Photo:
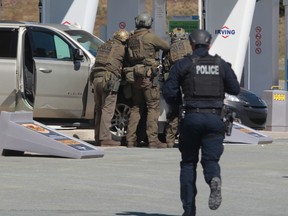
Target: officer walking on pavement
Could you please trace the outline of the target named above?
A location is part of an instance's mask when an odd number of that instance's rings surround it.
[[[180,172],[180,195],[184,212],[182,216],[196,216],[196,205],[195,200],[197,192],[196,183],[196,174],[197,164],[199,160],[199,151],[201,148],[201,163],[205,180],[210,187],[210,194],[208,202],[210,210],[216,210],[220,205],[222,200],[221,193],[221,177],[219,161],[224,150],[223,143],[225,136],[225,127],[221,117],[221,113],[225,92],[236,96],[240,92],[240,87],[235,74],[230,65],[217,55],[213,56],[208,53],[211,40],[211,34],[204,30],[193,30],[189,37],[190,42],[193,50],[193,54],[177,61],[171,69],[169,76],[163,87],[163,96],[168,104],[178,103],[184,106],[185,115],[181,121],[179,127],[179,149],[181,153]]]
[[[184,56],[193,54],[192,53],[192,49],[185,30],[180,27],[176,27],[178,28],[174,28],[170,34],[171,39],[170,50],[168,53],[164,53],[162,63],[163,67],[164,75],[164,79],[166,80],[169,74],[169,71],[172,65],[178,60],[183,58]],[[170,148],[174,147],[176,136],[178,131],[179,113],[179,105],[177,104],[173,104],[169,106],[169,110],[167,114],[167,125],[165,131],[167,147]]]
[[[128,53],[128,59],[129,65],[133,68],[134,78],[135,80],[132,86],[132,105],[131,112],[128,124],[126,140],[127,140],[127,147],[133,147],[137,146],[137,137],[136,132],[138,124],[146,107],[147,109],[146,131],[150,148],[165,148],[167,147],[166,143],[161,143],[158,139],[158,118],[160,114],[160,90],[158,81],[159,77],[159,72],[158,68],[159,64],[159,51],[162,50],[165,52],[169,51],[169,44],[154,33],[151,30],[153,19],[148,13],[140,13],[135,19],[136,30],[131,35],[127,43]]]
[[[110,134],[111,121],[113,117],[116,105],[117,99],[117,93],[120,85],[122,69],[125,56],[126,42],[129,37],[129,32],[124,29],[120,29],[114,33],[113,38],[107,41],[99,47],[97,53],[92,71],[90,75],[90,81],[93,82],[94,88],[95,113],[95,140],[96,144],[100,144],[102,146],[118,146],[122,143],[112,140],[111,133]]]

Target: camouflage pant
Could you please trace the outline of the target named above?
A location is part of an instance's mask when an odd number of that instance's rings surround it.
[[[96,143],[97,143],[102,140],[110,140],[112,139],[110,131],[111,123],[115,110],[115,108],[117,100],[117,94],[108,93],[104,91],[103,90],[103,84],[102,82],[103,78],[101,77],[96,77],[93,82],[94,88],[95,114],[95,135],[94,133]]]
[[[128,125],[127,134],[126,138],[128,143],[136,143],[137,139],[136,130],[141,117],[146,107],[147,107],[147,112],[146,131],[148,138],[149,143],[152,142],[158,141],[158,120],[160,113],[160,91],[159,86],[153,88],[151,82],[145,86],[139,87],[136,82],[132,88],[132,99],[133,103],[129,120]]]
[[[166,132],[166,143],[169,145],[173,146],[175,142],[177,131],[178,133],[179,115],[179,107],[178,105],[172,106],[170,104],[169,109],[169,111],[167,115],[167,124],[165,134]]]

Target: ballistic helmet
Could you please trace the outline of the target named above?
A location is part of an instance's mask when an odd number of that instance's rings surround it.
[[[209,46],[211,42],[212,37],[210,33],[208,31],[204,30],[193,30],[189,36],[189,40],[191,44],[200,45],[204,45]]]
[[[150,28],[152,24],[153,20],[153,18],[147,13],[143,13],[139,14],[136,18],[135,16],[135,24],[136,28]]]
[[[172,41],[181,40],[185,40],[186,38],[186,33],[184,29],[180,27],[176,27],[178,28],[174,28],[170,34],[171,40]]]
[[[113,34],[113,38],[122,41],[120,42],[125,42],[129,37],[129,32],[124,29],[120,29]]]

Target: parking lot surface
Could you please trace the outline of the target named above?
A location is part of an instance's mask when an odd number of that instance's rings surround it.
[[[31,154],[10,157],[0,156],[0,216],[7,216],[93,216],[115,216],[119,215],[136,216],[178,216],[182,214],[182,210],[179,195],[179,167],[180,155],[177,148],[168,149],[129,148],[123,147],[106,147],[104,158],[78,159],[70,159]],[[223,202],[219,209],[215,211],[209,210],[208,205],[209,188],[204,182],[201,165],[198,165],[198,175],[197,216],[287,216],[288,208],[287,198],[288,190],[288,137],[286,133],[280,133],[266,132],[275,139],[272,144],[254,145],[225,145],[225,150],[221,161],[223,184]]]

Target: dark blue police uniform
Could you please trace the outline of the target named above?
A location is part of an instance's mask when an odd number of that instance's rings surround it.
[[[197,193],[196,182],[196,169],[199,158],[199,151],[201,148],[201,164],[203,168],[204,177],[207,184],[210,184],[212,178],[217,177],[221,179],[219,161],[224,149],[223,145],[223,141],[225,137],[225,131],[224,124],[220,116],[225,92],[236,96],[240,92],[240,87],[235,74],[230,65],[218,56],[212,56],[208,54],[208,46],[197,48],[193,51],[193,55],[188,56],[176,62],[170,71],[169,76],[163,86],[163,96],[168,104],[185,104],[186,115],[181,121],[179,127],[179,149],[181,153],[180,172],[180,192],[185,216],[196,216],[196,211],[195,198]],[[183,100],[181,97],[183,92]]]

